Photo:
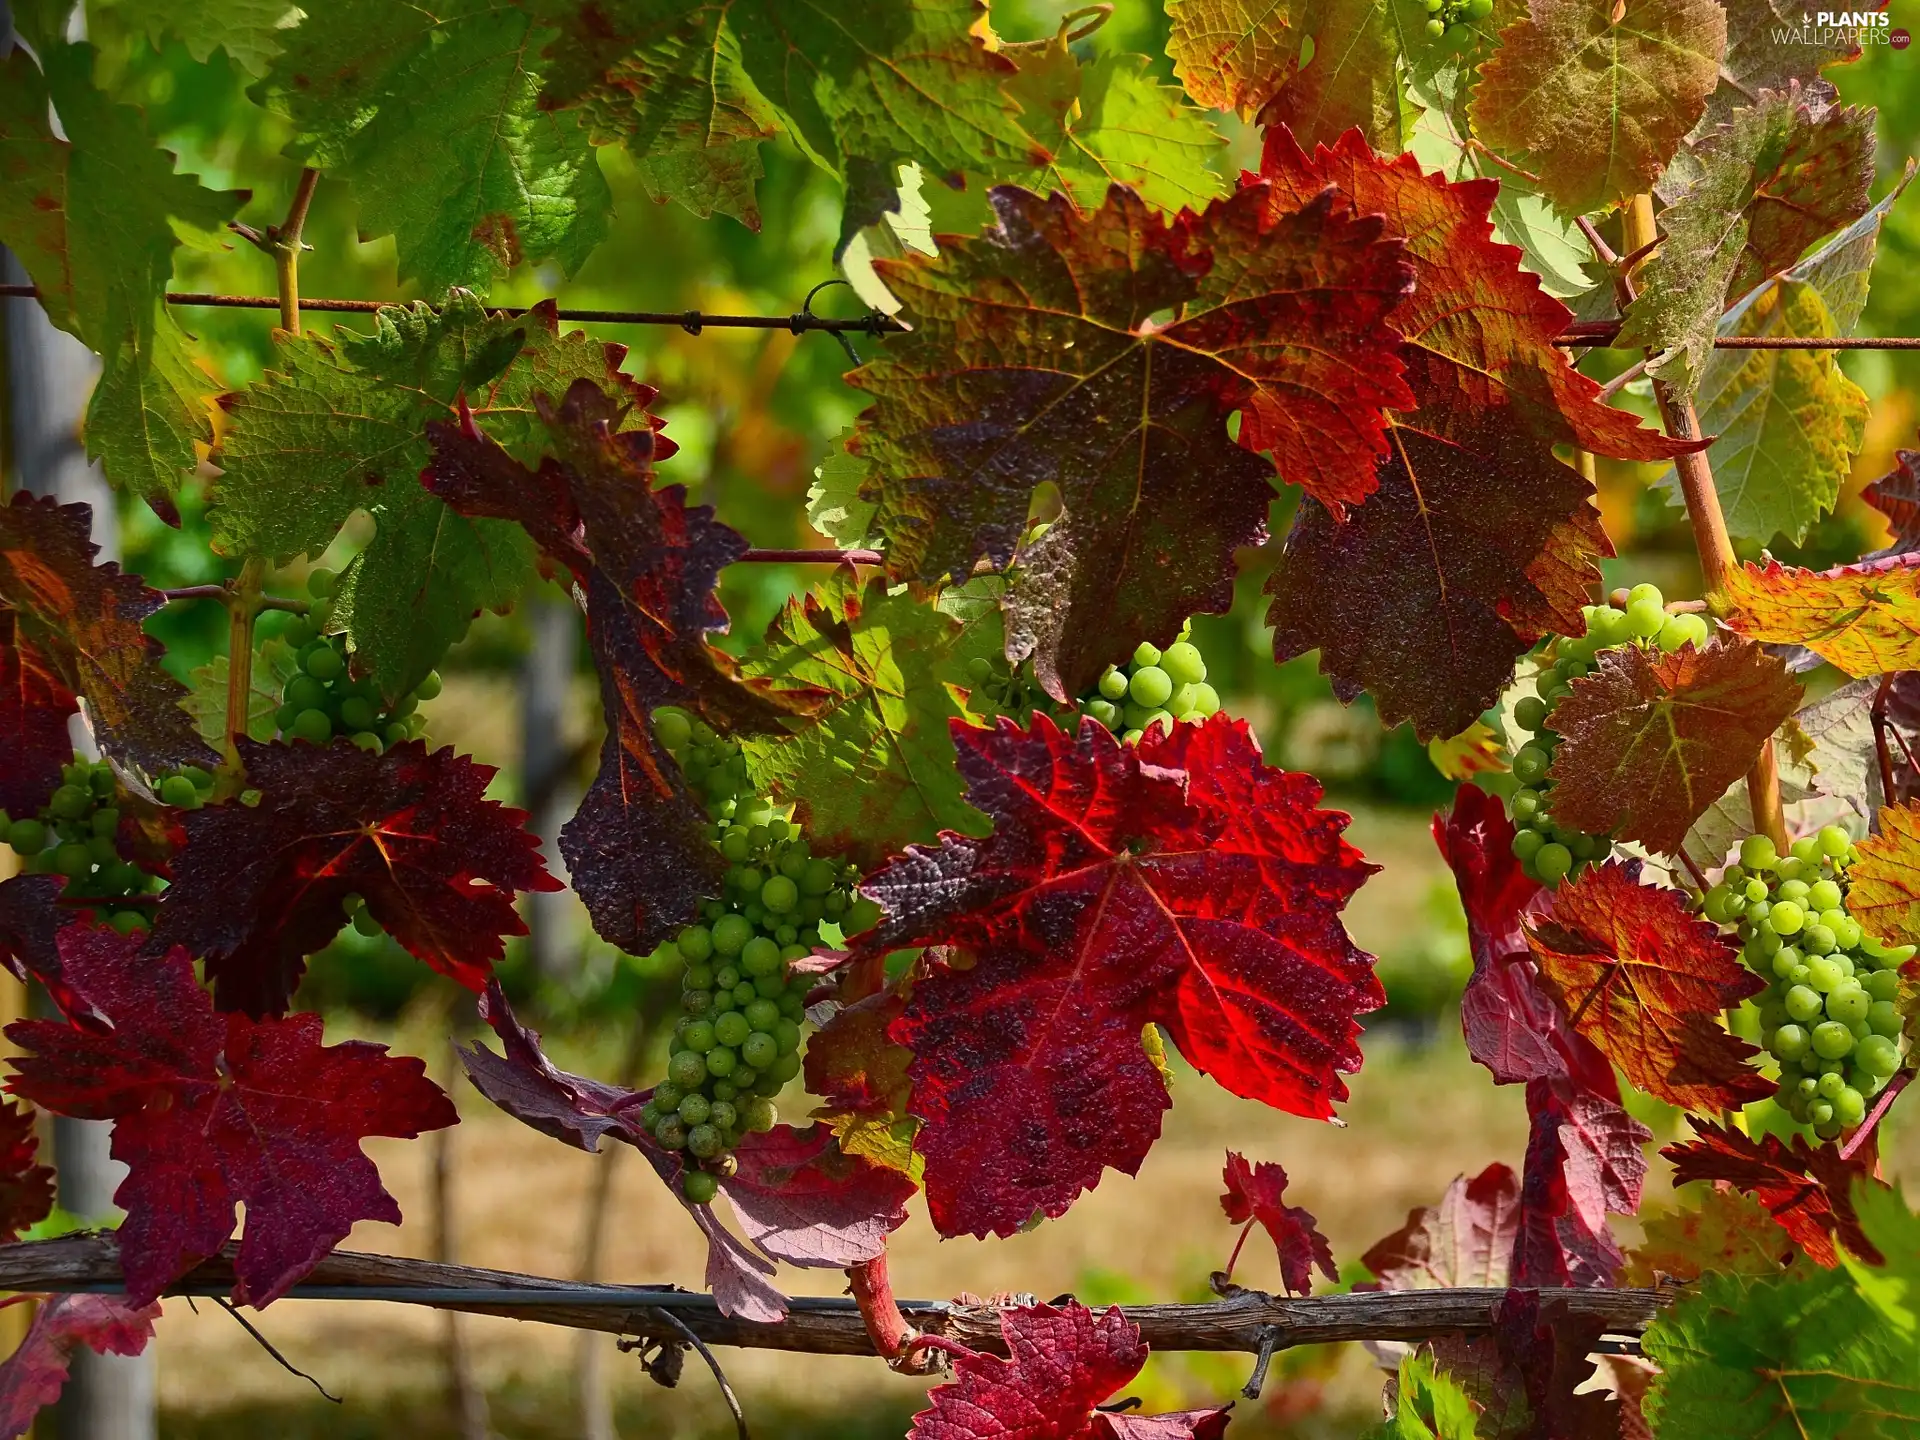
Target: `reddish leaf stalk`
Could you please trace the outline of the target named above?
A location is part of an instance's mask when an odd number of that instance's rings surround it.
[[[1906,1088],[1913,1078],[1913,1071],[1902,1069],[1886,1087],[1861,1125],[1846,1141],[1839,1150],[1839,1158],[1844,1161],[1850,1159],[1871,1137],[1881,1119],[1901,1092]]]
[[[1894,675],[1890,673],[1883,677],[1870,710],[1870,718],[1874,736],[1884,804],[1895,804],[1895,785],[1890,751],[1887,742],[1889,725],[1886,710]]]
[[[937,1337],[919,1334],[908,1325],[898,1307],[891,1285],[885,1252],[880,1257],[846,1269],[853,1296],[877,1351],[898,1373],[925,1374],[933,1370],[933,1361],[921,1357],[920,1350],[965,1349]]]

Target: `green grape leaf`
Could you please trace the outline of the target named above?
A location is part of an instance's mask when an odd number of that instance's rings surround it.
[[[544,105],[581,107],[598,135],[623,139],[638,156],[655,197],[680,200],[702,213],[720,211],[757,225],[752,198],[760,142],[781,127],[809,156],[848,181],[850,195],[842,242],[898,204],[893,178],[900,163],[918,163],[932,176],[955,183],[967,170],[1001,176],[1032,162],[1037,143],[1021,129],[1018,105],[1003,89],[1016,67],[989,47],[981,0],[732,0],[728,3],[682,4],[669,0],[542,0],[542,14],[562,35],[547,51],[554,65]]]
[[[819,709],[788,721],[785,730],[742,738],[751,778],[780,800],[797,803],[798,815],[816,851],[852,856],[866,868],[913,843],[934,843],[943,829],[984,837],[989,825],[965,800],[947,721],[970,717],[952,687],[963,683],[967,660],[993,656],[979,629],[969,630],[908,590],[892,593],[878,576],[863,585],[845,569],[812,593],[793,599],[769,627],[765,642],[743,661],[742,674],[779,692],[796,684]]]
[[[1470,110],[1473,125],[1484,142],[1520,156],[1555,204],[1571,216],[1601,209],[1649,189],[1701,115],[1717,82],[1726,40],[1726,16],[1717,0],[1535,0],[1524,14],[1499,32],[1499,48],[1483,66]]]
[[[1777,1275],[1755,1276],[1708,1273],[1656,1318],[1642,1340],[1643,1352],[1661,1369],[1643,1404],[1654,1435],[1738,1435],[1746,1440],[1888,1440],[1914,1434],[1920,1425],[1920,1350],[1912,1330],[1888,1324],[1845,1270],[1825,1270],[1802,1264]]]
[[[111,482],[145,497],[162,517],[177,524],[176,496],[183,472],[197,464],[195,442],[210,443],[213,435],[207,399],[218,387],[189,359],[182,337],[161,304],[179,242],[174,222],[205,229],[217,227],[236,211],[245,194],[205,190],[193,176],[175,174],[173,156],[157,147],[140,112],[112,102],[92,84],[92,47],[62,44],[48,49],[44,76],[24,49],[15,48],[0,67],[0,238],[11,247],[37,285],[47,317],[103,356],[104,369],[89,406],[86,430],[89,452],[101,460]],[[57,111],[65,139],[51,129],[49,104]]]
[[[670,0],[628,0],[610,5],[553,4],[545,9],[562,34],[547,46],[543,104],[576,105],[597,139],[624,143],[653,199],[678,201],[698,215],[726,214],[757,230],[760,222],[754,190],[763,172],[759,145],[780,132],[780,116],[749,78],[736,34],[727,23],[728,6],[717,3],[678,4]]]
[[[1724,306],[1799,258],[1811,243],[1860,217],[1869,208],[1874,154],[1873,111],[1832,105],[1824,95],[1810,97],[1795,84],[1787,93],[1767,92],[1696,146],[1697,174],[1692,183],[1659,217],[1664,242],[1639,272],[1640,295],[1627,309],[1618,344],[1665,351],[1650,369],[1676,380],[1697,374],[1709,355]]]
[[[1428,1354],[1416,1350],[1403,1358],[1398,1369],[1393,1417],[1370,1432],[1370,1440],[1477,1440],[1476,1409],[1464,1390]]]
[[[1735,110],[1753,104],[1762,91],[1785,92],[1796,82],[1808,87],[1826,66],[1858,60],[1862,53],[1855,27],[1814,26],[1801,18],[1807,13],[1796,0],[1725,0],[1727,42],[1718,84],[1710,96],[1697,136],[1727,122]]]
[[[1084,66],[1068,47],[1066,21],[1048,41],[1004,46],[1001,52],[1020,66],[1003,88],[1021,107],[1021,123],[1047,158],[1026,167],[1008,166],[994,173],[994,178],[1039,192],[1064,191],[1083,209],[1098,209],[1111,183],[1129,184],[1150,204],[1161,209],[1200,208],[1226,190],[1225,180],[1207,164],[1225,142],[1201,112],[1187,105],[1180,89],[1162,84],[1149,71],[1146,56],[1109,53]]]
[[[897,194],[900,208],[883,212],[879,220],[857,231],[846,243],[840,258],[841,269],[850,286],[865,304],[888,315],[897,314],[901,306],[872,268],[876,258],[897,258],[911,250],[930,257],[939,254],[931,226],[931,210],[924,196],[924,174],[917,164],[899,166]]]
[[[814,470],[815,479],[808,492],[808,518],[814,529],[845,549],[867,548],[874,543],[874,522],[879,502],[865,493],[873,476],[873,465],[863,457],[850,452],[847,447],[854,432],[847,428],[836,439],[830,452]]]
[[[457,286],[484,288],[501,272],[525,262],[556,261],[571,274],[605,235],[613,201],[580,118],[575,112],[542,108],[537,53],[552,36],[521,7],[471,0],[426,9],[378,0],[334,0],[308,10],[300,27],[283,33],[285,46],[258,92],[290,119],[296,132],[289,151],[353,186],[363,233],[395,237],[399,274],[436,297]]]
[[[997,222],[981,236],[944,241],[940,258],[880,262],[880,276],[905,303],[915,328],[850,378],[874,396],[854,443],[877,470],[878,521],[896,577],[966,575],[982,554],[1005,566],[1025,528],[1035,486],[1057,485],[1065,512],[1038,541],[1024,547],[1009,604],[1009,658],[1033,657],[1037,679],[1056,700],[1081,692],[1111,660],[1145,639],[1168,644],[1187,616],[1230,604],[1233,549],[1262,539],[1275,470],[1342,511],[1375,489],[1374,461],[1384,448],[1382,406],[1408,403],[1386,315],[1409,280],[1378,219],[1336,215],[1331,195],[1292,211],[1272,204],[1266,186],[1252,185],[1196,214],[1164,219],[1120,186],[1093,213],[1007,186],[992,192]]]
[[[1703,649],[1688,646],[1670,654],[1655,654],[1635,645],[1602,652],[1593,673],[1573,680],[1570,693],[1554,707],[1554,725],[1562,738],[1551,769],[1554,820],[1571,829],[1637,841],[1665,854],[1674,852],[1704,810],[1752,766],[1763,743],[1796,708],[1802,689],[1778,659],[1746,641],[1716,640]]]
[[[356,508],[371,512],[377,533],[343,581],[330,623],[347,634],[356,670],[373,675],[391,702],[415,688],[482,608],[506,609],[534,572],[534,549],[519,527],[499,520],[461,517],[417,482],[431,455],[424,422],[451,418],[463,397],[478,428],[524,460],[539,455],[547,433],[534,411],[535,394],[562,395],[574,378],[587,378],[639,398],[632,381],[619,372],[625,348],[592,340],[580,331],[561,334],[549,303],[518,319],[489,315],[471,295],[459,291],[438,313],[422,305],[379,311],[372,335],[343,330],[287,340],[280,352],[280,366],[248,389],[222,398],[230,419],[217,459],[225,471],[212,515],[216,546],[228,554],[263,554],[281,561],[324,549]],[[642,399],[622,422],[627,429],[647,423]]]
[[[157,50],[169,39],[178,39],[195,61],[206,62],[216,49],[224,49],[237,65],[254,76],[265,75],[270,61],[281,52],[284,32],[302,13],[286,0],[103,0],[89,0],[89,21],[96,21],[104,11],[145,35]]]
[[[261,743],[273,738],[276,728],[274,717],[281,704],[286,684],[299,672],[296,652],[277,636],[257,646],[250,671],[245,733]],[[228,657],[222,653],[190,673],[188,694],[181,702],[210,746],[222,746],[226,739],[226,703],[229,672]]]

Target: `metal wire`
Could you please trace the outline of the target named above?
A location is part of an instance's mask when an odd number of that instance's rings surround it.
[[[710,328],[786,330],[791,333],[822,332],[836,335],[904,333],[909,327],[876,310],[857,318],[817,317],[807,310],[784,316],[712,314],[696,310],[671,312],[560,308],[554,313],[563,322],[677,326],[695,336]],[[1920,350],[1920,337],[1852,337],[1726,336],[1712,341],[1715,349],[1744,350]],[[170,306],[277,310],[278,297],[170,291],[163,297]],[[1560,347],[1612,348],[1620,326],[1616,320],[1572,324],[1551,342]],[[369,313],[407,302],[301,297],[302,310],[337,313]],[[0,284],[0,297],[38,298],[38,288],[32,285]],[[516,317],[530,312],[525,306],[487,307],[495,313]]]
[[[714,314],[696,310],[669,312],[560,308],[555,312],[559,321],[677,326],[696,336],[710,328],[786,330],[795,334],[816,331],[839,335],[854,333],[875,335],[905,331],[907,327],[876,310],[856,319],[815,316],[808,310],[784,316]],[[278,297],[170,291],[163,296],[170,306],[278,310]],[[370,313],[407,302],[347,299],[303,298],[299,301],[302,311],[345,313]],[[38,298],[39,292],[35,285],[0,284],[0,297]],[[528,314],[531,306],[487,306],[494,313],[515,317]]]

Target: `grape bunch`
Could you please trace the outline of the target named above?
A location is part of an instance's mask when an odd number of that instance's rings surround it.
[[[1537,675],[1537,694],[1521,698],[1514,710],[1515,726],[1533,736],[1514,753],[1512,771],[1520,786],[1509,799],[1510,814],[1517,828],[1512,850],[1528,876],[1552,889],[1587,865],[1604,859],[1611,851],[1611,836],[1588,834],[1555,822],[1552,817],[1552,786],[1547,776],[1560,738],[1551,723],[1554,709],[1570,691],[1572,680],[1591,673],[1598,653],[1636,643],[1674,652],[1688,643],[1704,647],[1710,634],[1706,622],[1697,614],[1668,614],[1660,590],[1649,583],[1633,587],[1625,610],[1609,605],[1584,607],[1585,634],[1555,640],[1549,664]]]
[[[989,719],[1005,714],[1023,725],[1035,710],[1053,712],[1056,706],[1034,679],[1030,664],[1024,663],[1019,668],[1011,667],[1002,655],[996,654],[991,657],[977,656],[968,661],[966,672],[970,686],[969,707]]]
[[[1216,689],[1206,682],[1208,670],[1200,651],[1188,640],[1190,626],[1183,626],[1178,638],[1163,651],[1142,641],[1125,667],[1109,666],[1097,682],[1095,693],[1081,700],[1080,709],[1119,735],[1125,744],[1137,744],[1149,728],[1158,725],[1169,730],[1176,721],[1203,721],[1221,709]]]
[[[77,758],[62,769],[62,781],[37,816],[14,819],[0,812],[0,832],[22,861],[26,873],[53,873],[65,877],[64,900],[99,902],[93,907],[99,918],[123,935],[150,925],[147,908],[123,903],[152,895],[161,885],[160,878],[122,854],[118,838],[123,810],[117,802],[117,778],[108,762]],[[212,785],[212,775],[196,766],[166,778],[160,785],[161,800],[178,808],[198,809]]]
[[[1429,17],[1426,23],[1426,31],[1431,38],[1440,39],[1454,26],[1485,20],[1493,13],[1493,0],[1425,0],[1425,8]]]
[[[1847,876],[1856,851],[1848,834],[1835,825],[1795,841],[1783,857],[1766,835],[1750,835],[1742,842],[1739,859],[1702,898],[1702,911],[1710,921],[1735,925],[1748,963],[1772,983],[1759,1008],[1763,1044],[1782,1066],[1777,1103],[1821,1138],[1830,1139],[1861,1124],[1871,1098],[1883,1090],[1905,1061],[1902,1020],[1897,1005],[1900,965],[1917,953],[1914,946],[1886,947],[1866,934],[1846,910]]]
[[[641,1119],[660,1146],[689,1156],[681,1187],[690,1204],[709,1203],[732,1166],[731,1152],[744,1134],[769,1130],[777,1122],[772,1097],[801,1070],[799,1051],[807,978],[788,976],[787,964],[823,943],[822,925],[850,932],[870,927],[878,919],[878,906],[851,891],[858,872],[844,863],[813,855],[804,836],[747,783],[739,746],[678,709],[654,711],[654,729],[715,816],[716,843],[728,865],[721,897],[704,903],[701,922],[687,927],[665,946],[683,966],[681,1013],[669,1045],[668,1073],[642,1108]]]
[[[438,672],[430,673],[414,691],[392,707],[384,707],[378,685],[369,677],[351,678],[344,636],[322,634],[336,578],[332,571],[317,568],[309,576],[309,590],[316,602],[309,615],[294,617],[282,631],[282,637],[296,652],[298,669],[283,687],[282,702],[275,715],[275,725],[284,737],[324,746],[337,736],[347,736],[354,744],[377,753],[387,746],[424,735],[425,718],[417,713],[418,703],[434,699],[442,689]]]

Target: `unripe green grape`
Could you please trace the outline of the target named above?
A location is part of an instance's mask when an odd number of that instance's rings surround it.
[[[1776,934],[1787,936],[1798,934],[1805,923],[1805,913],[1799,904],[1789,898],[1774,901],[1769,917],[1769,923]]]
[[[1827,825],[1820,830],[1816,838],[1823,856],[1837,860],[1847,856],[1852,848],[1853,843],[1846,830],[1836,825]]]
[[[684,991],[681,1000],[681,1007],[685,1014],[696,1017],[709,1015],[715,1010],[716,1004],[714,993],[706,989],[698,989]]]
[[[1800,953],[1786,946],[1771,959],[1769,967],[1776,978],[1787,981],[1802,964]]]
[[[781,966],[780,947],[775,941],[763,936],[757,936],[741,950],[739,969],[744,972],[742,978],[763,976],[778,972]]]
[[[711,938],[714,950],[718,955],[730,957],[739,955],[749,940],[753,938],[754,928],[744,917],[737,914],[727,914],[714,923],[711,930]]]
[[[1818,1127],[1824,1126],[1832,1122],[1834,1113],[1832,1102],[1820,1098],[1807,1106],[1808,1122]]]
[[[1795,985],[1788,990],[1783,1000],[1787,1013],[1793,1021],[1803,1024],[1811,1024],[1824,1013],[1824,999],[1820,992],[1808,985]]]
[[[1806,961],[1809,978],[1808,983],[1814,991],[1826,995],[1838,988],[1845,977],[1840,967],[1825,955],[1815,955]]]
[[[1853,983],[1843,983],[1828,994],[1826,1002],[1826,1013],[1831,1019],[1850,1025],[1867,1020],[1873,1003],[1865,990]]]
[[[1838,940],[1833,930],[1825,924],[1816,923],[1805,927],[1800,940],[1801,948],[1811,955],[1828,955],[1837,948]]]
[[[1649,600],[1664,607],[1665,599],[1663,592],[1658,586],[1650,582],[1639,582],[1628,591],[1628,605]]]
[[[755,1031],[748,1036],[740,1048],[741,1059],[748,1065],[758,1070],[764,1070],[773,1065],[779,1058],[778,1044],[773,1036],[761,1031]],[[1848,1041],[1850,1047],[1853,1040],[1849,1034]]]
[[[1546,843],[1546,836],[1542,831],[1528,828],[1517,829],[1511,848],[1513,856],[1524,863],[1533,860]]]
[[[663,1081],[655,1087],[650,1097],[650,1102],[655,1105],[659,1113],[663,1115],[674,1111],[685,1094],[682,1088],[669,1081]]]
[[[1118,730],[1121,726],[1123,715],[1119,707],[1111,701],[1103,698],[1097,698],[1087,701],[1082,707],[1083,712],[1109,730]]]
[[[1668,615],[1654,642],[1665,653],[1675,652],[1690,644],[1697,648],[1702,648],[1708,643],[1710,632],[1706,622],[1696,613]]]
[[[1832,1099],[1833,1119],[1846,1129],[1857,1126],[1864,1120],[1866,1108],[1865,1099],[1858,1090],[1849,1086],[1844,1088]]]
[[[718,1128],[705,1122],[691,1125],[687,1131],[686,1148],[691,1154],[700,1159],[710,1159],[719,1155],[725,1146]]]
[[[1525,824],[1534,820],[1540,815],[1542,808],[1542,795],[1536,790],[1524,787],[1514,792],[1510,800],[1510,814],[1516,824]]]
[[[323,710],[317,709],[303,709],[296,716],[290,733],[296,739],[317,745],[325,745],[331,740],[333,731],[332,722]]]
[[[799,900],[799,892],[794,880],[782,873],[768,878],[759,891],[760,902],[766,911],[775,914],[785,914],[793,910]],[[803,874],[806,861],[802,858],[800,864]]]
[[[1806,1053],[1810,1043],[1810,1033],[1800,1024],[1789,1023],[1779,1026],[1774,1032],[1768,1047],[1774,1055],[1784,1061],[1796,1060]]]
[[[714,1047],[716,1040],[713,1024],[709,1020],[696,1018],[689,1021],[681,1035],[682,1042],[688,1050],[703,1055]]]
[[[384,932],[380,923],[369,911],[362,909],[353,916],[352,924],[357,933],[367,938],[375,938]]]
[[[719,1015],[714,1022],[715,1035],[720,1045],[737,1048],[751,1032],[752,1027],[742,1013],[736,1010],[727,1010]]]
[[[1535,785],[1546,775],[1552,759],[1546,750],[1535,742],[1529,742],[1516,753],[1512,762],[1512,773],[1521,784],[1529,786]]]
[[[1808,906],[1811,887],[1805,882],[1798,879],[1785,879],[1778,883],[1774,892],[1776,901],[1782,900],[1791,901],[1797,905]],[[1798,865],[1798,861],[1789,860],[1787,863]]]
[[[1445,22],[1436,16],[1427,20],[1425,27],[1427,35],[1432,39],[1436,40],[1444,38],[1447,28]]]
[[[1806,897],[1810,909],[1822,912],[1839,909],[1843,903],[1843,896],[1838,884],[1831,879],[1822,878],[1808,886]]]
[[[1812,1050],[1825,1060],[1840,1060],[1852,1052],[1856,1039],[1848,1026],[1838,1021],[1828,1020],[1815,1025],[1812,1030]]]
[[[683,1051],[670,1059],[667,1078],[683,1090],[689,1090],[700,1085],[707,1075],[707,1066],[701,1055],[690,1051]]]
[[[721,1043],[705,1054],[704,1059],[708,1074],[712,1077],[727,1077],[735,1074],[738,1067],[737,1051]]]
[[[1783,882],[1804,882],[1804,877],[1809,871],[1809,863],[1790,853],[1776,862],[1774,869],[1776,876]]]
[[[1160,665],[1175,686],[1201,683],[1207,679],[1207,668],[1199,649],[1187,641],[1177,641],[1162,654]]]
[[[1097,681],[1098,695],[1110,702],[1120,701],[1129,693],[1129,677],[1123,672],[1110,665]]]
[[[1885,970],[1872,970],[1862,974],[1861,983],[1873,1000],[1890,1002],[1898,998],[1900,979],[1897,971]]]
[[[705,926],[696,924],[685,928],[677,935],[674,943],[683,958],[691,965],[705,961],[714,952],[711,932]]]
[[[1551,888],[1557,886],[1565,877],[1572,865],[1572,855],[1567,847],[1556,842],[1551,842],[1542,846],[1534,857],[1533,863],[1541,882]]]
[[[302,667],[308,675],[322,682],[332,681],[340,677],[346,668],[344,659],[331,644],[316,643],[303,652]]]
[[[1701,907],[1706,918],[1716,924],[1726,924],[1732,919],[1730,904],[1732,897],[1732,891],[1730,886],[1723,882],[1710,888],[1703,897]]]
[[[1805,836],[1792,842],[1789,853],[1804,864],[1812,865],[1818,862],[1822,854],[1820,843],[1817,836]]]
[[[719,1183],[716,1177],[703,1170],[687,1169],[681,1177],[681,1193],[688,1203],[695,1206],[710,1205],[719,1193]]]
[[[1629,604],[1626,614],[1626,622],[1629,635],[1636,639],[1650,639],[1659,634],[1666,622],[1666,614],[1662,603],[1658,599],[1644,598]]]
[[[1203,681],[1193,685],[1192,719],[1203,721],[1219,712],[1221,703],[1218,693],[1210,683]]]
[[[744,1129],[756,1133],[766,1133],[777,1126],[777,1111],[769,1099],[757,1096],[746,1101],[740,1108],[740,1120]]]
[[[1142,641],[1133,653],[1132,662],[1136,667],[1146,667],[1157,666],[1161,657],[1161,651],[1150,643]]]
[[[1494,0],[1467,0],[1466,15],[1471,20],[1477,21],[1486,19],[1492,14],[1494,7]]]
[[[1871,1031],[1876,1035],[1897,1039],[1903,1031],[1903,1019],[1894,1002],[1885,1000],[1870,1000],[1868,1012],[1866,1017]]]
[[[746,860],[751,852],[751,842],[747,831],[739,826],[728,830],[720,842],[721,853],[730,863],[741,864]]]
[[[1170,698],[1174,685],[1167,672],[1156,665],[1148,665],[1135,671],[1129,682],[1129,696],[1133,702],[1149,710],[1159,709]]]
[[[1837,1071],[1822,1074],[1815,1083],[1815,1093],[1817,1097],[1832,1100],[1847,1087],[1846,1075]]]
[[[773,1001],[763,998],[756,998],[745,1006],[741,1014],[751,1031],[771,1032],[779,1019],[778,1006]]]
[[[438,670],[429,673],[413,692],[416,699],[423,702],[430,701],[442,694],[443,682]]]
[[[1892,1076],[1899,1068],[1901,1056],[1894,1040],[1882,1034],[1874,1034],[1859,1042],[1856,1060],[1859,1066],[1872,1075],[1883,1078]]]
[[[656,1141],[663,1147],[669,1150],[678,1150],[685,1145],[687,1137],[687,1127],[677,1114],[670,1113],[663,1115],[656,1124],[654,1132]]]
[[[1768,901],[1769,889],[1765,881],[1756,876],[1747,880],[1741,888],[1741,892],[1750,904]]]

